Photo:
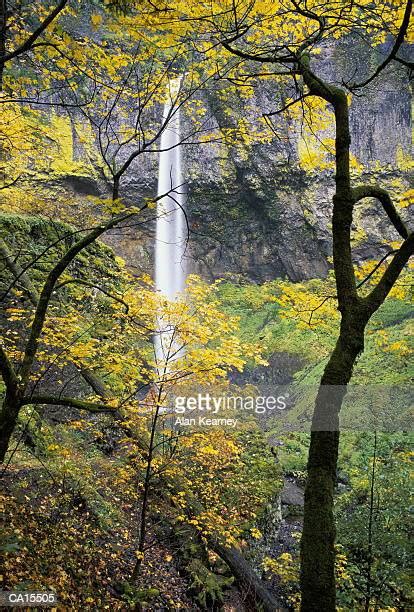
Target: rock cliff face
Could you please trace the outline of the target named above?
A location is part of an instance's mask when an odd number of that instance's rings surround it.
[[[207,278],[226,276],[231,278],[244,277],[256,283],[280,276],[295,280],[324,276],[328,270],[331,251],[330,221],[334,183],[334,169],[310,170],[301,161],[300,125],[286,125],[282,137],[263,144],[227,146],[221,143],[198,145],[187,144],[183,149],[188,196],[188,214],[190,226],[189,268]],[[360,97],[354,97],[351,106],[352,151],[360,170],[354,184],[377,183],[389,188],[395,197],[409,188],[408,162],[411,148],[411,102],[410,89],[405,70],[401,69],[392,75],[384,75]],[[386,241],[397,239],[377,202],[365,200],[359,204],[355,214],[354,251],[356,263],[379,256],[386,252]],[[349,42],[336,48],[324,50],[314,68],[333,83],[351,77],[362,61],[365,72],[378,61],[374,58],[364,57],[361,49]],[[132,201],[139,195],[153,195],[156,191],[157,160],[155,155],[135,168],[124,184],[123,194]],[[153,244],[153,232],[150,226],[145,235],[134,233],[121,243],[111,239],[118,251],[137,267],[151,267]],[[210,124],[225,128],[244,114],[243,102],[235,103],[231,120],[223,111],[213,91],[207,94]],[[277,92],[259,89],[249,103],[259,117],[263,109],[276,109],[278,102]],[[182,123],[183,132],[191,133],[191,118],[185,117]]]
[[[301,140],[299,126],[289,125],[281,134],[282,140],[275,139],[270,143],[225,149],[221,146],[187,151],[187,167],[191,169],[189,180],[189,210],[194,230],[191,243],[196,270],[204,275],[243,274],[255,282],[285,275],[292,280],[323,276],[328,269],[331,250],[331,234],[330,229],[334,175],[333,169],[309,170],[301,159],[301,147],[308,145]],[[355,184],[378,183],[389,189],[395,197],[408,189],[407,161],[411,150],[411,99],[409,85],[403,70],[394,75],[381,78],[360,97],[353,97],[350,109],[352,152],[362,171],[355,178]],[[386,239],[397,239],[377,202],[364,200],[355,211],[354,254],[357,262],[383,254]],[[352,77],[355,65],[362,61],[369,68],[370,58],[361,58],[360,49],[355,49],[349,42],[339,48],[324,51],[314,69],[333,83]],[[252,107],[274,110],[278,107],[277,93],[257,91]],[[224,124],[219,111],[214,118],[220,126]]]
[[[188,254],[189,269],[209,279],[225,276],[259,282],[277,277],[286,277],[295,281],[325,275],[330,265],[331,245],[330,228],[334,174],[332,167],[321,170],[312,169],[303,161],[303,151],[309,145],[302,137],[299,122],[281,123],[280,132],[268,143],[226,145],[222,143],[186,144],[183,150],[190,230]],[[409,188],[409,165],[411,146],[411,102],[410,89],[405,69],[401,68],[379,79],[359,97],[354,97],[351,106],[352,151],[360,171],[354,183],[379,183],[397,197]],[[366,200],[359,204],[355,213],[354,253],[356,262],[384,255],[387,240],[397,239],[377,202]],[[224,129],[235,124],[247,111],[258,120],[264,110],[275,110],[280,106],[281,92],[260,86],[248,102],[236,94],[229,114],[220,102],[219,86],[203,94],[211,126]],[[154,254],[154,210],[146,223],[140,223],[124,232],[115,231],[106,239],[134,270],[152,273]],[[362,78],[378,62],[378,58],[365,57],[360,47],[350,41],[322,51],[315,65],[316,72],[334,82],[353,78],[356,70]],[[158,157],[156,153],[138,157],[123,180],[120,195],[132,204],[156,194]],[[108,187],[101,169],[95,168],[91,174],[60,176],[54,187],[59,196],[67,194],[72,199],[93,195],[108,196]],[[86,153],[73,130],[74,159],[82,160]],[[194,128],[191,116],[183,116],[182,133],[191,133]]]

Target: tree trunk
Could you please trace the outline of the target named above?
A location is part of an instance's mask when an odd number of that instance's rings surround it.
[[[209,546],[221,557],[229,567],[236,580],[239,587],[252,605],[252,610],[261,610],[264,612],[273,612],[285,609],[273,596],[252,569],[238,549],[234,547],[227,547],[215,542],[209,542]]]
[[[20,405],[17,398],[12,396],[7,392],[0,413],[0,463],[4,462],[5,456],[9,445],[10,439],[16,426]]]
[[[339,440],[339,414],[356,359],[363,349],[365,323],[354,313],[351,317],[345,316],[341,325],[341,332],[334,350],[324,372],[316,400],[312,428],[307,470],[307,481],[305,491],[304,521],[301,545],[301,611],[335,612],[336,606],[335,569],[335,549],[334,492],[336,477]]]

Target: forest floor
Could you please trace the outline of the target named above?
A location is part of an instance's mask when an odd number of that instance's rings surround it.
[[[142,610],[191,610],[195,612],[202,609],[197,603],[191,577],[188,573],[183,572],[177,549],[160,540],[152,529],[149,538],[154,540],[154,545],[147,551],[140,578],[134,589],[125,589],[135,562],[133,542],[136,512],[125,499],[121,522],[111,528],[104,528],[85,498],[59,482],[54,482],[46,467],[33,458],[27,461],[25,450],[17,453],[4,473],[0,503],[3,516],[2,539],[5,556],[4,567],[1,577],[1,588],[7,590],[52,590],[57,593],[59,604],[58,610],[70,609],[95,610],[123,610],[134,609],[133,599],[138,595],[142,603]],[[288,515],[283,520],[273,552],[274,557],[285,551],[293,551],[297,543],[293,534],[301,529],[301,518]],[[250,608],[233,584],[225,590],[222,605],[216,608],[226,612],[247,612]],[[292,481],[286,481],[284,501],[300,503],[302,489]],[[276,581],[272,580],[268,585],[278,597],[283,595]]]
[[[17,460],[9,465],[3,477],[0,505],[2,516],[1,541],[5,553],[0,585],[3,590],[51,590],[56,591],[59,603],[58,610],[121,610],[134,609],[131,605],[133,595],[138,595],[146,610],[173,609],[198,610],[197,606],[188,594],[191,586],[189,577],[180,574],[171,548],[158,541],[147,551],[140,578],[134,591],[124,591],[136,559],[133,552],[134,514],[127,506],[123,515],[123,525],[118,529],[103,529],[81,496],[65,492],[59,487],[50,482],[43,467],[20,467]],[[145,601],[152,602],[147,608]]]

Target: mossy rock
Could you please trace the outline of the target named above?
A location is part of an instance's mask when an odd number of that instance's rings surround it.
[[[27,271],[34,285],[39,286],[45,275],[62,255],[77,241],[82,234],[73,226],[66,223],[55,221],[39,216],[34,216],[5,213],[0,213],[0,237],[3,238],[19,265],[23,268],[34,262]],[[72,263],[67,271],[75,277],[91,280],[91,276],[115,285],[119,270],[115,255],[111,248],[99,241],[96,241],[79,254]],[[9,271],[0,265],[0,281],[9,281]]]

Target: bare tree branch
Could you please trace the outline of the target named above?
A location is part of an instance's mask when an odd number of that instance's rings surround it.
[[[375,312],[383,302],[394,285],[403,269],[407,263],[410,257],[414,255],[414,231],[407,238],[394,256],[379,282],[369,295],[364,300],[372,312]]]
[[[396,58],[397,53],[404,41],[405,36],[406,36],[412,13],[413,4],[412,0],[407,0],[407,3],[403,19],[393,47],[390,53],[369,78],[362,82],[349,85],[348,88],[351,91],[362,88],[372,82],[392,60],[397,59],[397,61],[402,61]]]
[[[414,62],[407,60],[398,56],[397,56],[393,59],[397,62],[400,63],[411,70],[414,70]]]
[[[7,267],[8,267],[14,278],[18,278],[23,288],[34,306],[37,306],[39,299],[39,294],[32,284],[28,275],[14,259],[7,245],[4,240],[0,237],[0,252]]]
[[[387,259],[392,255],[396,254],[399,250],[392,250],[385,254],[377,263],[374,267],[372,271],[360,282],[357,285],[357,289],[358,289],[364,285],[370,279],[386,260]]]
[[[409,234],[408,230],[405,225],[393,203],[387,191],[377,186],[369,186],[365,185],[363,186],[359,186],[352,189],[352,193],[355,203],[366,197],[370,197],[378,199],[382,205],[385,212],[396,230],[403,239],[408,238]]]
[[[61,283],[55,287],[55,291],[61,288],[70,284],[79,284],[91,288],[95,289],[99,291],[108,297],[121,304],[125,307],[125,313],[128,314],[129,310],[129,305],[123,300],[118,296],[116,296],[106,290],[98,285],[81,279],[71,279],[65,281]]]

